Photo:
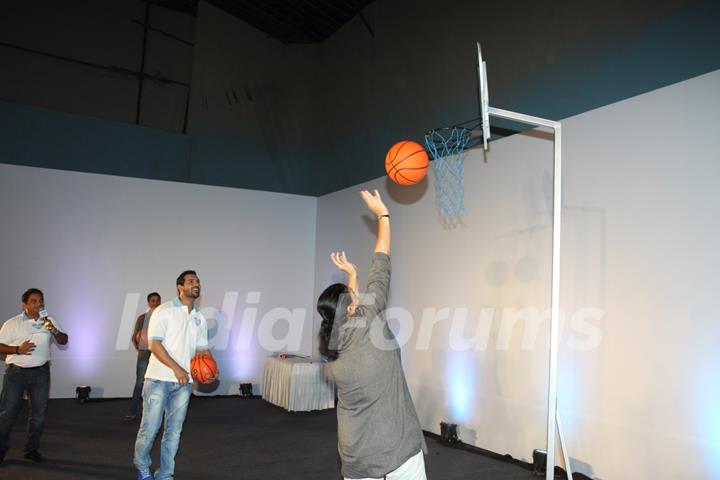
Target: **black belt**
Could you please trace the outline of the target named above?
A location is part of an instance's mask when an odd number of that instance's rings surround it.
[[[17,368],[27,370],[33,370],[43,368],[48,365],[48,362],[47,362],[42,365],[34,367],[22,367],[18,365],[14,364],[8,364],[9,367],[13,368]]]

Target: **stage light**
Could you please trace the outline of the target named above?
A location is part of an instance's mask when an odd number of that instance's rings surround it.
[[[252,387],[252,383],[243,383],[239,385],[240,396],[244,398],[249,398],[253,397]]]
[[[547,460],[547,454],[546,450],[540,449],[535,449],[532,456],[533,458],[533,473],[538,474],[543,474],[546,472]]]
[[[457,430],[457,426],[458,425],[444,422],[440,422],[441,432],[441,442],[450,445],[454,445],[460,443],[458,436]]]
[[[91,390],[91,386],[80,386],[76,387],[76,400],[80,403],[86,403],[89,399]]]

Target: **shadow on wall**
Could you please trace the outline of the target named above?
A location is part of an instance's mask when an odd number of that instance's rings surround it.
[[[392,200],[399,204],[406,205],[417,203],[420,199],[424,197],[427,192],[429,183],[427,174],[421,181],[411,186],[402,186],[392,181],[389,177],[385,177],[385,187],[388,194]],[[428,167],[429,171],[432,167]]]
[[[591,465],[572,457],[570,457],[570,462],[574,477],[576,472],[581,472],[586,476],[581,476],[581,478],[591,478],[595,480],[602,480],[602,478],[596,476]]]
[[[477,432],[473,429],[467,428],[459,424],[459,429],[458,436],[462,442],[471,445],[476,445],[477,439]]]
[[[438,405],[437,399],[441,397],[441,392],[438,392],[437,389],[430,388],[427,384],[422,384],[417,391],[417,396],[413,398],[413,402],[420,421],[421,426],[424,430],[439,434],[440,430],[439,424],[437,425],[433,425],[433,421],[432,412],[442,411],[441,410]],[[422,409],[419,404],[422,401]],[[433,372],[429,372],[426,374],[430,374]],[[424,376],[421,378],[428,378]]]

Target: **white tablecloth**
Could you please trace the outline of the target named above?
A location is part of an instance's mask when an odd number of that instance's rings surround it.
[[[275,356],[266,358],[264,370],[262,393],[262,399],[291,411],[307,411],[334,408],[335,404],[335,384],[326,376],[327,365],[321,361],[304,358],[291,358],[281,359]]]

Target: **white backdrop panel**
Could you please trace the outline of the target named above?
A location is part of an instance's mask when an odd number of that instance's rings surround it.
[[[310,353],[312,332],[297,323],[311,322],[316,198],[309,197],[60,171],[0,164],[0,220],[4,233],[0,238],[4,272],[0,294],[0,305],[6,319],[20,311],[20,295],[27,287],[36,286],[45,290],[47,309],[63,323],[71,337],[67,349],[54,349],[52,397],[73,397],[76,384],[93,386],[93,396],[116,397],[129,396],[133,388],[135,354],[128,340],[133,319],[145,309],[145,294],[156,289],[168,301],[175,295],[175,277],[187,267],[197,270],[203,286],[202,306],[209,319],[211,342],[221,370],[221,383],[215,394],[236,393],[239,382],[261,383],[263,360],[270,349],[292,350],[305,354]],[[287,311],[296,311],[293,329]]]

